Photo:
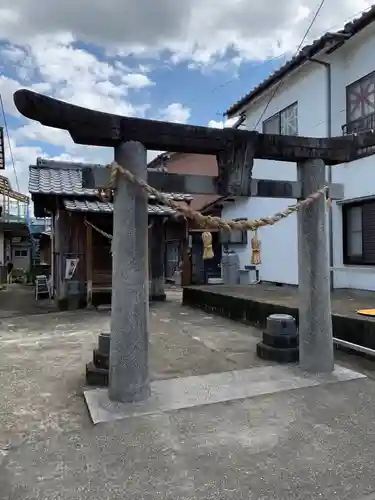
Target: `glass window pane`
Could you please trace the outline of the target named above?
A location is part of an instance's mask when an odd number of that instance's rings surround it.
[[[348,226],[347,230],[349,234],[350,233],[354,231],[362,231],[362,207],[358,206],[359,207],[354,207],[349,209],[348,212]]]
[[[363,246],[362,223],[362,208],[363,207],[359,206],[348,208],[347,215],[347,250],[348,256],[355,257],[353,256],[359,257],[363,255]]]
[[[281,115],[277,114],[263,122],[263,133],[270,134],[276,134],[276,135],[280,134],[280,116]]]
[[[362,231],[354,231],[356,232],[349,233],[348,236],[348,256],[362,256]]]
[[[371,74],[360,81],[355,83],[349,87],[347,91],[348,95],[348,118],[349,122],[359,119],[374,113],[375,111],[375,75]]]
[[[298,104],[296,103],[281,111],[280,116],[280,120],[281,124],[280,126],[282,135],[298,135]]]
[[[348,121],[350,122],[358,119],[362,117],[361,96],[361,87],[358,83],[353,85],[348,88]]]

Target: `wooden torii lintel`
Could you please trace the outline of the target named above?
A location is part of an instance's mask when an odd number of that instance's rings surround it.
[[[371,132],[362,133],[357,136],[344,136],[329,138],[318,138],[274,135],[230,128],[219,129],[128,117],[87,109],[48,97],[22,88],[14,94],[14,102],[20,113],[47,126],[67,130],[76,144],[116,147],[120,142],[135,141],[142,143],[146,149],[218,155],[226,151],[233,163],[233,157],[240,148],[247,150],[248,159],[254,158],[293,162],[297,162],[312,158],[321,159],[328,165],[339,164],[354,159],[358,149],[375,145],[375,134]]]
[[[299,182],[252,179],[253,158],[293,162],[301,162],[312,158],[323,160],[325,164],[332,165],[350,161],[355,158],[358,149],[375,145],[375,134],[371,132],[362,133],[357,136],[347,136],[328,138],[315,138],[274,135],[230,128],[218,129],[127,117],[91,110],[70,104],[27,90],[18,90],[13,97],[17,108],[24,116],[38,121],[44,125],[69,131],[73,141],[80,144],[115,147],[122,142],[135,141],[142,143],[146,149],[161,149],[179,152],[217,155],[219,173],[218,177],[183,175],[154,172],[148,174],[149,183],[154,187],[164,192],[188,192],[192,194],[217,194],[221,196],[251,196],[293,198],[299,198],[302,189]],[[84,173],[84,187],[90,188],[107,186],[109,182],[109,173],[95,169]],[[330,186],[329,196],[333,199],[342,198],[343,192],[338,184]]]

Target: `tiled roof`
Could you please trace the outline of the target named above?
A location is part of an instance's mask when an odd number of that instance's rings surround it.
[[[84,189],[82,186],[82,168],[89,165],[47,161],[44,159],[42,164],[38,158],[38,166],[29,166],[29,190],[31,194],[46,194],[89,197],[95,197],[96,193],[94,189]],[[167,197],[176,201],[187,201],[192,199],[191,194],[171,193],[166,193]],[[151,195],[149,198],[154,199]]]
[[[307,46],[303,47],[298,54],[264,80],[249,93],[243,97],[229,108],[225,113],[228,117],[232,117],[239,113],[243,107],[249,104],[253,100],[273,85],[276,84],[287,75],[315,56],[324,49],[328,49],[328,52],[332,52],[341,46],[349,39],[361,31],[367,26],[375,21],[375,4],[370,9],[366,11],[358,18],[346,24],[343,29],[334,33],[327,33]]]
[[[87,200],[77,199],[72,200],[70,199],[64,199],[63,202],[66,210],[74,212],[101,213],[113,213],[113,204],[109,202],[92,200],[94,201]],[[148,205],[148,213],[152,215],[172,215],[176,212],[169,207],[161,205]]]
[[[67,195],[90,196],[95,196],[95,189],[82,189],[82,170],[78,169],[42,168],[34,166],[30,166],[29,171],[29,190],[31,194],[44,194]]]

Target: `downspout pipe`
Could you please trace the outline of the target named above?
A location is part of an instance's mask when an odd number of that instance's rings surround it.
[[[326,115],[327,127],[327,137],[330,138],[332,137],[332,84],[331,65],[327,62],[312,58],[309,59],[309,60],[316,63],[321,65],[325,68],[326,72],[327,103]],[[329,207],[328,212],[328,222],[329,244],[329,265],[330,287],[332,291],[334,288],[334,273],[333,269],[334,265],[333,253],[334,249],[333,242],[333,220],[332,207]],[[327,169],[327,176],[328,184],[332,184],[332,166],[328,164]]]

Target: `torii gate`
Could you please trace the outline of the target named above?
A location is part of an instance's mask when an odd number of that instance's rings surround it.
[[[218,194],[224,196],[251,196],[293,198],[302,199],[325,186],[325,166],[348,162],[355,158],[357,149],[375,145],[375,133],[329,138],[315,138],[272,135],[230,128],[216,129],[126,117],[82,108],[26,90],[18,90],[14,96],[15,105],[21,114],[46,126],[67,130],[76,144],[113,147],[115,161],[143,181],[162,191],[171,192],[187,192],[193,194]],[[114,196],[112,304],[109,382],[109,398],[114,401],[133,402],[147,398],[150,392],[148,362],[148,325],[147,228],[147,196],[135,185],[119,175]],[[330,372],[334,369],[325,205],[324,196],[311,205],[300,210],[298,217],[299,278],[300,313],[299,317],[300,363],[302,369],[314,372]],[[217,155],[219,171],[218,177],[172,174],[160,172],[147,172],[146,149]],[[298,182],[252,179],[253,158],[297,162]],[[84,187],[99,188],[109,187],[111,173],[109,169],[93,168],[83,173]],[[332,200],[343,197],[342,185],[330,185],[328,195]]]

